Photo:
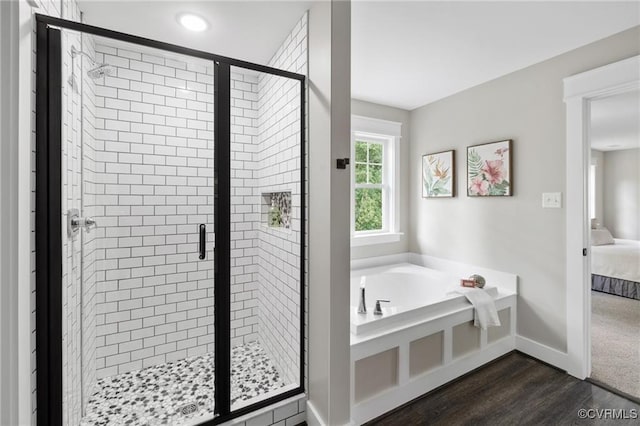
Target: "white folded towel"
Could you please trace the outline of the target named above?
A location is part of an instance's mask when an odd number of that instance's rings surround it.
[[[489,327],[501,325],[493,298],[485,291],[479,288],[465,288],[461,287],[449,292],[449,294],[454,293],[463,294],[474,307],[474,325],[485,330]]]

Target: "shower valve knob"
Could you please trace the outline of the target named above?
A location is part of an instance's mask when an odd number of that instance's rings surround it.
[[[97,226],[97,222],[91,217],[86,217],[84,220],[84,224],[85,230],[86,230],[88,234],[92,228],[96,228]]]
[[[84,228],[87,233],[89,233],[91,229],[97,227],[97,223],[94,218],[90,217],[81,217],[77,215],[77,211],[72,211],[70,218],[70,229],[71,233],[75,234],[79,228]]]

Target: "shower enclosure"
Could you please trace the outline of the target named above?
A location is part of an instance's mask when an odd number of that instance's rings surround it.
[[[279,60],[278,68],[258,65],[50,17],[37,16],[36,287],[38,423],[42,425],[175,424],[218,423],[303,392],[305,199],[304,74],[298,58]]]

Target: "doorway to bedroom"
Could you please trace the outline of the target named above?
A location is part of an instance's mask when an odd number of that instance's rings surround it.
[[[590,147],[588,174],[587,216],[590,220],[591,326],[591,380],[634,399],[640,399],[640,303],[640,125],[640,90],[637,89],[594,100],[590,103],[589,143]]]

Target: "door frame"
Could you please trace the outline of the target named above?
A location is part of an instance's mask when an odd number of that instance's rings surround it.
[[[563,79],[564,89],[564,101],[566,105],[566,274],[566,298],[567,372],[581,380],[591,375],[591,324],[590,223],[588,212],[588,177],[590,161],[590,113],[592,101],[640,88],[640,55],[638,55]]]
[[[215,360],[215,418],[204,425],[216,425],[247,414],[305,392],[305,351],[306,205],[306,76],[292,72],[89,25],[40,14],[36,14],[36,200],[35,222],[36,266],[36,361],[38,426],[62,426],[62,260],[61,151],[62,102],[61,39],[60,29],[67,29],[132,43],[211,61],[215,68],[214,107],[214,226],[216,234],[214,300]],[[297,80],[300,85],[300,154],[301,158],[300,179],[300,312],[299,383],[298,387],[241,408],[231,411],[230,392],[231,359],[230,334],[230,221],[231,210],[230,195],[230,66]],[[224,370],[228,374],[217,374]]]
[[[45,23],[37,22],[36,107],[36,220],[35,225],[36,237],[35,241],[36,297],[36,377],[38,425],[44,425],[50,418],[55,426],[62,423],[62,226],[61,145],[62,133],[61,106],[62,102],[61,79],[61,56],[55,53],[61,50],[61,35],[59,30],[48,27]]]

